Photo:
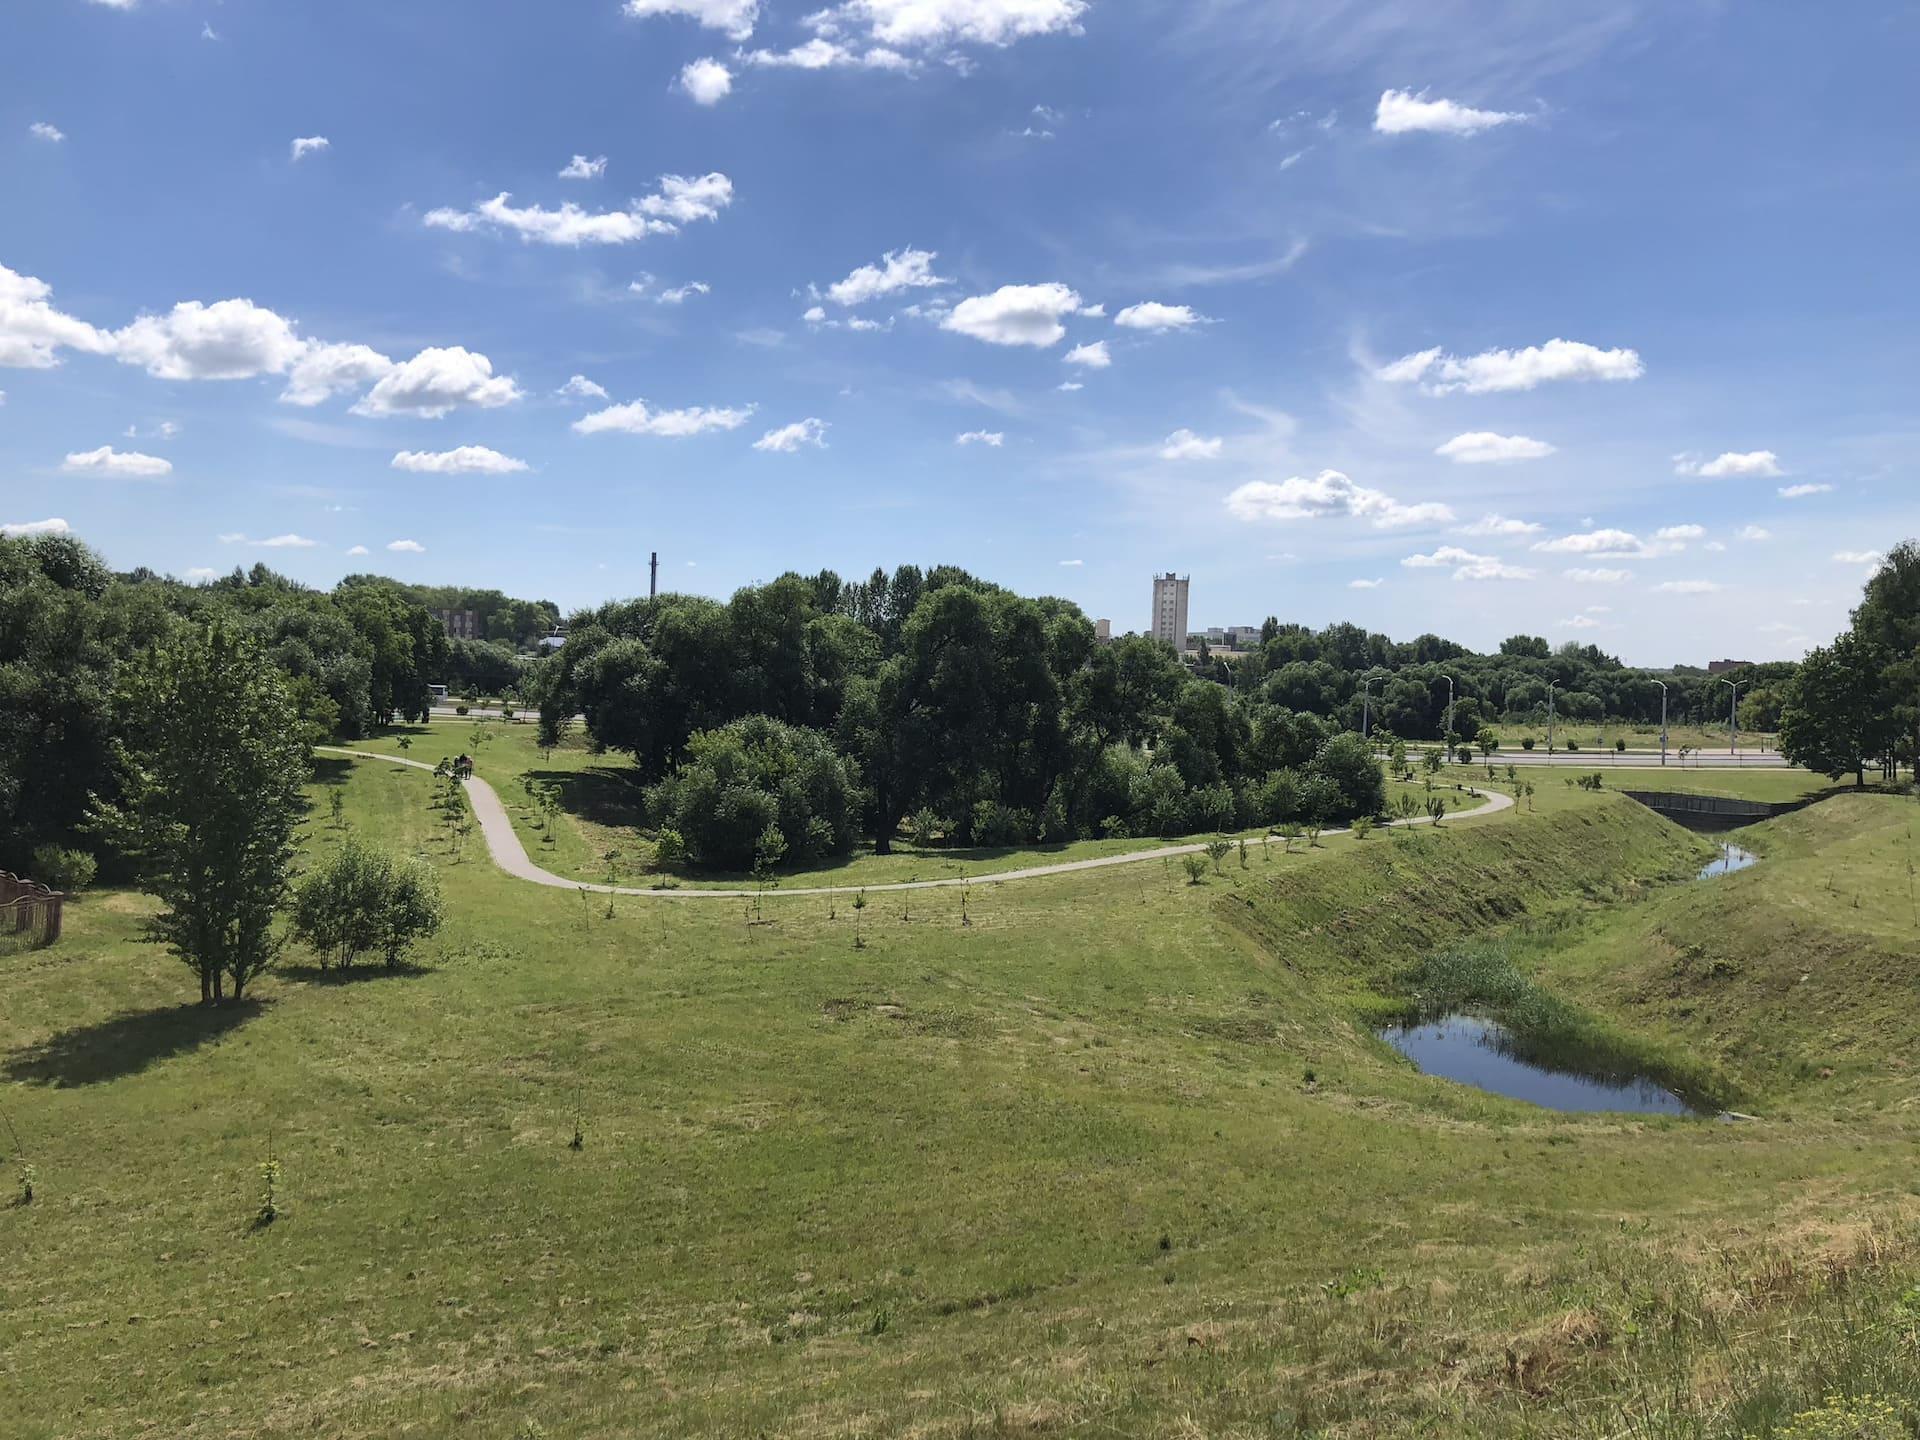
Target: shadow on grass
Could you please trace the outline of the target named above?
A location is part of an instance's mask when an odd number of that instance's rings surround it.
[[[422,978],[433,973],[432,968],[408,962],[389,967],[383,963],[321,968],[318,964],[278,965],[273,972],[278,978],[315,985],[344,985],[386,980]]]
[[[635,771],[626,772],[605,767],[583,771],[536,770],[528,773],[533,781],[555,788],[562,811],[595,824],[608,827],[638,827],[645,819],[644,795]],[[624,778],[630,772],[635,778]]]
[[[160,1062],[213,1043],[264,1011],[262,1001],[250,999],[217,1007],[189,1004],[146,1011],[128,1011],[97,1023],[70,1029],[8,1055],[0,1074],[10,1081],[68,1088],[106,1082],[139,1073]]]
[[[312,762],[312,783],[327,785],[342,785],[346,783],[348,775],[355,762],[345,757],[314,755]]]

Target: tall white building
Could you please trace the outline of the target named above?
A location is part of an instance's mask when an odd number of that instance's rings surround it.
[[[1188,611],[1190,578],[1169,574],[1154,576],[1151,633],[1155,639],[1164,641],[1183,654],[1188,648]]]

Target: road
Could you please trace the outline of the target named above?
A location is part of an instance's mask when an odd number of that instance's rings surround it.
[[[487,782],[474,776],[463,782],[494,865],[516,879],[552,888],[666,900],[705,900],[768,897],[841,895],[852,889],[880,893],[998,884],[1204,853],[1207,844],[1200,842],[961,878],[881,884],[759,890],[625,887],[576,881],[542,869],[531,860],[496,793]],[[317,746],[323,753],[384,762],[433,773],[435,767],[422,761],[334,746]],[[1515,803],[1509,795],[1484,791],[1485,804],[1447,817],[1456,820],[1492,814],[1511,808]],[[1413,820],[1391,822],[1395,826],[1433,823],[1425,816]],[[1345,834],[1345,829],[1327,829],[1325,835]],[[1270,838],[1250,843],[1271,843]]]
[[[1500,750],[1488,761],[1478,763],[1573,767],[1587,770],[1611,768],[1662,769],[1659,751],[1630,750],[1624,753],[1611,750],[1583,750],[1569,754],[1561,750],[1549,757],[1542,749],[1531,752]],[[1784,770],[1796,769],[1775,752],[1743,751],[1734,754],[1707,751],[1689,753],[1683,767],[1677,752],[1669,752],[1666,769],[1703,769],[1754,768]]]

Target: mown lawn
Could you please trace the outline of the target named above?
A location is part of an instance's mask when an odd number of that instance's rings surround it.
[[[345,761],[322,769],[360,834],[440,866],[452,917],[418,972],[328,982],[290,963],[243,1010],[210,1017],[187,1007],[188,973],[131,938],[147,902],[124,892],[88,896],[58,949],[0,960],[0,1098],[38,1174],[34,1201],[0,1209],[0,1387],[9,1437],[838,1435],[1748,1435],[1844,1384],[1920,1404],[1920,1317],[1901,1308],[1913,1282],[1916,1092],[1886,1064],[1875,1107],[1824,1108],[1810,1078],[1790,1124],[1555,1116],[1417,1075],[1356,1022],[1425,946],[1614,905],[1647,915],[1701,859],[1701,844],[1617,797],[1561,789],[1486,822],[1252,860],[1194,887],[1157,863],[972,890],[889,896],[866,907],[772,894],[763,907],[580,897],[508,881],[428,812],[425,774]],[[283,1165],[279,1221],[256,1228],[257,1164],[271,1152]],[[1850,913],[1808,879],[1791,887],[1843,928]],[[317,817],[310,847],[341,838]]]

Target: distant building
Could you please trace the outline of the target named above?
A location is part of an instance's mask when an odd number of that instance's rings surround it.
[[[473,639],[482,638],[479,613],[470,609],[435,609],[430,612],[439,621],[450,638]]]
[[[1710,661],[1706,671],[1710,675],[1717,675],[1731,671],[1750,667],[1754,662],[1746,660],[1721,659]]]
[[[1109,643],[1112,639],[1111,620],[1102,618],[1095,620],[1096,640],[1101,643]]]
[[[1180,577],[1170,573],[1154,576],[1152,616],[1150,634],[1156,639],[1163,641],[1183,653],[1189,649],[1188,614],[1190,577]]]
[[[544,655],[553,653],[563,646],[568,636],[564,627],[555,627],[554,631],[538,641],[538,650]]]

